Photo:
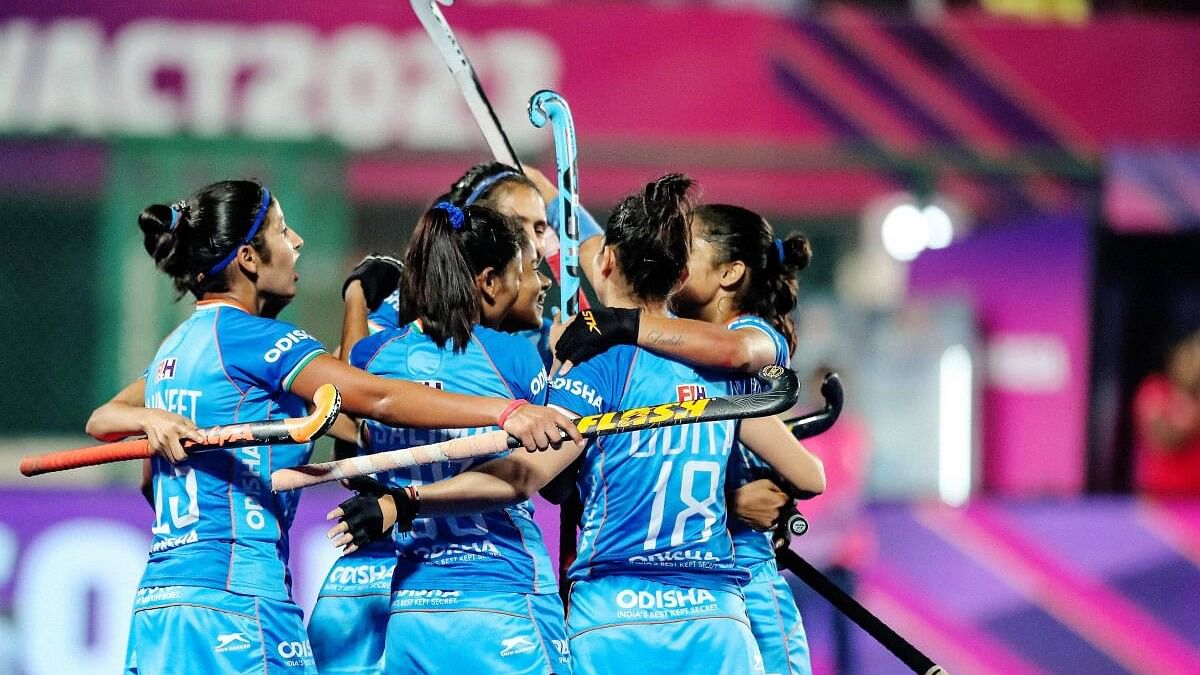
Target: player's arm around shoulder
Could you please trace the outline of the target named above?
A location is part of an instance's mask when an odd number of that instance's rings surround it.
[[[697,320],[649,315],[635,309],[594,308],[583,312],[565,327],[555,343],[555,357],[564,364],[564,371],[568,371],[575,365],[591,359],[617,345],[635,345],[661,356],[699,367],[753,373],[763,366],[777,363],[778,348],[767,332],[751,327],[729,330],[724,326]]]
[[[652,316],[645,316],[639,326],[638,345],[660,355],[686,362],[694,366],[754,373],[764,366],[777,363],[777,347],[767,333],[751,325],[734,326],[732,330],[720,325],[692,319]]]

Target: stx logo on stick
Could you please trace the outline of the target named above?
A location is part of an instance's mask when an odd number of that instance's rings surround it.
[[[621,429],[634,425],[639,426],[661,424],[673,421],[684,421],[701,417],[711,399],[701,398],[694,400],[681,402],[677,404],[662,404],[657,406],[633,408],[620,412],[612,412],[582,417],[577,422],[577,427],[582,434],[591,430],[602,431]]]

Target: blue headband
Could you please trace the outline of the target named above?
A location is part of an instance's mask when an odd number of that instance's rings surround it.
[[[167,230],[172,233],[176,230],[181,218],[181,210],[174,205],[170,205],[171,216],[171,220]]]
[[[269,209],[271,198],[270,192],[266,186],[262,186],[262,201],[252,226],[240,243],[236,245],[230,253],[221,261],[215,265],[201,276],[206,277],[211,277],[224,269],[234,260],[241,246],[250,244],[259,230]]]
[[[517,172],[512,170],[505,170],[481,181],[464,202],[464,206],[468,206],[472,204],[477,200],[493,186],[500,181],[506,178],[521,175]]]
[[[785,251],[783,241],[779,238],[774,238],[774,245],[776,250],[779,263],[783,264],[785,260]]]
[[[433,208],[441,210],[447,213],[454,231],[460,230],[464,221],[464,213],[459,207],[449,202],[444,201],[436,204]]]

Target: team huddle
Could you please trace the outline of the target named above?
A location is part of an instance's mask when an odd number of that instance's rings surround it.
[[[87,432],[104,440],[144,433],[157,454],[147,463],[145,491],[155,510],[150,556],[133,605],[126,673],[627,673],[811,673],[804,631],[791,592],[775,566],[772,523],[784,501],[824,491],[824,468],[775,417],[697,423],[583,439],[572,420],[582,416],[754,391],[759,367],[789,364],[796,337],[788,315],[796,305],[796,276],[811,255],[805,237],[776,238],[765,218],[738,206],[695,203],[696,185],[683,174],[667,174],[622,200],[604,226],[579,211],[579,264],[601,304],[564,325],[542,318],[550,279],[543,275],[556,190],[541,174],[493,162],[471,168],[421,216],[400,259],[370,255],[346,279],[342,343],[332,354],[304,330],[275,318],[297,293],[296,263],[304,240],[286,223],[281,196],[253,181],[216,182],[173,204],[148,206],[138,218],[146,250],[182,295],[194,295],[197,309],[163,341],[145,374],[92,414]],[[353,494],[331,513],[330,543],[341,550],[307,622],[290,594],[288,531],[302,491],[271,492],[271,472],[308,462],[312,444],[248,447],[187,455],[183,446],[202,426],[305,415],[318,388],[328,382],[341,391],[343,415],[332,429],[338,456],[352,456],[410,448],[502,429],[525,447],[489,457],[427,464],[344,482]],[[583,505],[565,605],[530,500],[538,491],[555,503],[574,499]]]

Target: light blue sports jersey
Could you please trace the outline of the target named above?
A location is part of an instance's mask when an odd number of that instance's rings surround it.
[[[610,435],[591,441],[585,452],[578,483],[584,506],[577,558],[568,573],[575,580],[619,574],[650,578],[681,586],[732,590],[748,579],[747,571],[734,565],[732,544],[727,527],[725,479],[736,431],[733,420]],[[556,377],[551,385],[549,403],[583,415],[732,394],[735,385],[724,374],[696,369],[631,346],[617,346],[573,368],[566,377]]]
[[[542,361],[544,367],[548,372],[551,367],[553,360],[553,355],[549,344],[551,329],[553,322],[549,319],[543,319],[542,325],[540,329],[532,329],[517,331],[511,333],[527,341],[534,346]]]
[[[734,518],[730,524],[738,564],[747,567],[768,560],[775,559],[770,533],[757,531]],[[735,443],[735,456],[730,468],[730,485],[735,488],[774,472],[768,464],[740,443]],[[786,339],[768,322],[759,316],[742,316],[729,323],[726,328],[733,330],[751,328],[761,331],[770,338],[775,348],[775,363],[785,367],[789,366],[789,351]],[[751,378],[737,382],[734,389],[737,394],[755,393],[763,386],[756,380]]]
[[[376,333],[381,331],[399,328],[399,315],[400,299],[399,290],[395,290],[387,296],[377,309],[368,315],[368,328],[371,333]]]
[[[506,508],[472,516],[416,519],[412,532],[394,534],[398,558],[393,580],[393,589],[434,590],[458,589],[468,584],[472,590],[541,594],[555,592],[557,587],[545,545],[532,517],[533,505],[529,500]],[[547,377],[533,346],[520,338],[476,325],[466,352],[454,353],[449,342],[442,350],[413,323],[401,329],[384,331],[363,339],[352,350],[350,363],[379,376],[420,382],[438,389],[461,394],[526,399],[533,403],[544,403]],[[369,420],[364,431],[373,452],[431,444],[459,437],[493,431],[498,427],[436,430],[392,427]],[[447,478],[491,458],[426,465],[390,473],[386,480],[394,486],[421,485]]]
[[[140,586],[198,586],[275,599],[290,599],[287,568],[288,532],[298,502],[299,491],[275,494],[269,489],[272,470],[306,463],[311,452],[311,443],[239,448],[198,453],[175,465],[157,456],[152,461],[156,515],[150,557]],[[206,301],[163,342],[146,373],[145,407],[167,410],[190,418],[200,427],[308,414],[304,400],[287,392],[293,378],[324,350],[318,340],[290,324],[253,315],[227,301]]]

